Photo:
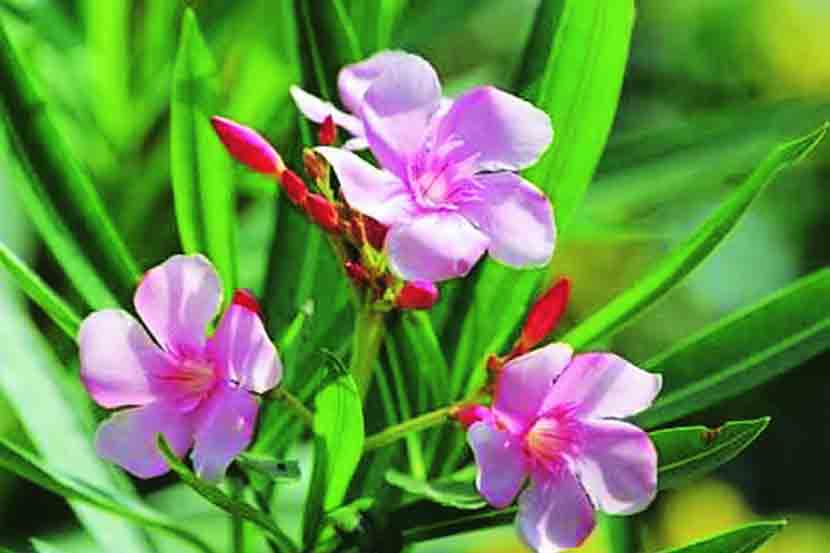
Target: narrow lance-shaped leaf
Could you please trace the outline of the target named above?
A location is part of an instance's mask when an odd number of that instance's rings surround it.
[[[766,521],[748,524],[721,534],[681,547],[662,550],[658,553],[751,553],[757,550],[786,525],[786,521]]]
[[[312,548],[318,539],[324,513],[341,505],[362,453],[364,438],[364,424],[361,398],[356,384],[350,374],[344,373],[338,375],[320,391],[315,399],[314,432],[314,465],[306,502],[303,524],[303,540],[305,548]]]
[[[652,407],[635,418],[637,423],[646,427],[654,427],[698,411],[723,400],[749,390],[795,367],[830,347],[830,269],[823,269],[706,328],[645,363],[645,369],[664,374],[664,390]]]
[[[824,137],[830,125],[826,124],[810,134],[783,145],[773,150],[751,175],[742,182],[732,193],[685,242],[677,247],[647,275],[568,333],[562,340],[580,350],[596,340],[608,336],[618,331],[676,286],[716,248],[736,225],[753,201],[781,170],[795,164],[805,158]]]
[[[39,460],[29,452],[6,442],[0,440],[0,469],[6,470],[51,492],[66,498],[71,502],[80,502],[90,506],[95,510],[85,508],[90,512],[103,511],[111,515],[131,521],[145,527],[159,529],[179,538],[205,553],[215,553],[211,547],[199,537],[179,526],[165,515],[152,510],[128,496],[103,490],[72,476],[67,475],[55,468]],[[120,547],[128,547],[123,541],[116,551],[131,551]],[[108,516],[109,521],[113,516]]]
[[[14,150],[30,176],[37,180],[42,191],[53,205],[60,206],[62,216],[80,244],[90,244],[96,253],[92,262],[101,274],[111,277],[121,297],[128,297],[139,276],[138,267],[112,222],[93,184],[76,159],[71,156],[69,148],[53,123],[43,100],[34,87],[32,81],[17,57],[0,21],[0,72],[4,77],[0,82],[0,104],[10,127]]]
[[[24,261],[19,258],[4,244],[0,242],[0,263],[5,267],[16,283],[28,296],[34,302],[65,332],[70,339],[75,339],[80,325],[80,318],[68,304],[49,287]]]
[[[174,71],[171,110],[171,170],[177,221],[183,249],[187,253],[203,252],[207,254],[220,271],[225,289],[225,298],[229,299],[237,281],[237,260],[235,227],[235,202],[233,189],[231,160],[210,125],[210,117],[218,111],[217,67],[200,31],[193,9],[187,9],[183,18],[180,42]]]

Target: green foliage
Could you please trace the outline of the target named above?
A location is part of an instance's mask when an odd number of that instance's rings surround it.
[[[749,390],[797,366],[830,346],[830,269],[823,269],[720,321],[692,336],[646,363],[646,369],[664,374],[665,388],[652,407],[636,417],[637,424],[647,427],[653,427],[695,412],[723,400]]]
[[[224,285],[226,302],[229,300],[238,280],[237,275],[235,202],[231,178],[231,159],[210,126],[210,117],[218,112],[217,87],[217,67],[200,31],[194,11],[187,9],[183,18],[180,43],[175,65],[171,98],[171,173],[176,209],[176,217],[184,253],[204,252],[217,267]]]
[[[737,529],[682,547],[665,550],[658,553],[751,553],[759,548],[787,524],[783,521],[771,521],[748,524]]]
[[[437,482],[427,482],[413,478],[394,470],[386,472],[386,479],[388,483],[404,490],[415,497],[423,498],[438,504],[461,509],[478,509],[484,507],[486,503],[477,492],[470,481],[457,481],[449,479]]]
[[[653,432],[650,436],[657,450],[659,460],[658,485],[661,490],[677,487],[701,477],[734,458],[759,436],[769,423],[769,417],[754,420],[729,422],[715,429],[710,429],[702,426],[675,428]]]

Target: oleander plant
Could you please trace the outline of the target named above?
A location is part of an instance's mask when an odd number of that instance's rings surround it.
[[[812,155],[828,131],[826,101],[743,103],[742,111],[623,137],[613,135],[637,15],[634,0],[542,0],[526,11],[526,37],[509,60],[512,74],[443,79],[432,59],[435,41],[450,41],[481,6],[466,2],[383,0],[200,2],[129,0],[61,2],[3,0],[0,4],[0,105],[4,174],[48,261],[29,263],[13,243],[0,245],[8,282],[32,303],[4,302],[0,390],[21,426],[0,441],[0,469],[68,503],[74,518],[64,533],[37,532],[8,543],[9,551],[135,553],[396,553],[404,551],[501,551],[476,531],[508,526],[516,537],[507,546],[552,553],[588,546],[612,553],[748,553],[760,548],[787,523],[779,518],[754,520],[673,548],[650,548],[649,510],[665,490],[684,489],[737,457],[775,421],[744,400],[711,427],[690,423],[690,416],[747,394],[825,351],[830,343],[830,271],[821,266],[702,328],[654,307],[706,261],[780,176]],[[684,224],[681,238],[668,240],[638,220],[656,204],[685,204],[678,173],[687,188],[708,185],[708,208]],[[656,314],[672,339],[655,347],[627,347],[619,337]],[[662,245],[636,275],[623,278],[633,247],[644,242]],[[764,271],[750,262],[719,286],[741,286]],[[489,20],[472,22],[488,37],[517,31]],[[783,254],[761,234],[752,238],[768,259]],[[588,308],[578,300],[586,289],[598,299]],[[755,477],[779,480],[791,467]],[[487,49],[464,56],[485,63]]]

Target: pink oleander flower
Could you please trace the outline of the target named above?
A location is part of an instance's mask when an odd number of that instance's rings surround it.
[[[638,413],[649,406],[661,388],[661,376],[646,372],[611,353],[590,353],[573,356],[572,348],[566,344],[556,343],[518,357],[507,363],[497,375],[492,409],[472,408],[465,411],[465,423],[469,424],[468,439],[478,466],[477,489],[493,507],[502,508],[511,504],[528,478],[531,484],[520,494],[517,528],[524,541],[538,553],[552,553],[579,546],[591,533],[595,525],[594,509],[616,515],[636,513],[646,508],[655,497],[657,482],[657,453],[647,434],[634,425],[618,420]]]
[[[276,349],[266,333],[252,295],[238,290],[212,336],[206,337],[208,326],[217,314],[222,298],[220,279],[211,263],[201,255],[176,255],[147,272],[134,294],[135,309],[152,335],[152,340],[141,324],[124,311],[115,309],[96,311],[85,319],[79,332],[79,343],[82,381],[92,398],[104,408],[130,407],[116,413],[99,427],[96,437],[96,449],[100,455],[139,477],[148,478],[166,473],[170,469],[156,448],[156,435],[161,433],[180,458],[190,449],[195,471],[201,478],[219,480],[235,456],[245,449],[251,441],[259,407],[255,394],[264,393],[277,385],[281,378],[282,366]]]
[[[297,88],[291,90],[298,108],[311,120],[322,123],[328,117],[354,136],[342,149],[327,147],[316,148],[334,168],[346,201],[357,210],[390,227],[385,244],[392,269],[407,280],[439,281],[467,274],[486,250],[496,259],[511,266],[528,267],[547,265],[555,244],[555,229],[551,204],[537,188],[513,172],[534,164],[551,142],[553,133],[548,115],[520,98],[489,86],[473,88],[454,101],[442,97],[440,84],[434,68],[420,57],[400,52],[381,52],[363,62],[343,68],[338,78],[340,98],[351,115]],[[383,169],[376,168],[349,150],[368,146]]]

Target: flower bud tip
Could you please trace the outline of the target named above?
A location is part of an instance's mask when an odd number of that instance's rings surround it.
[[[318,140],[320,145],[327,146],[333,145],[337,139],[337,128],[331,115],[328,115],[322,123],[318,131]]]
[[[238,289],[234,291],[232,299],[232,305],[239,306],[255,313],[260,316],[262,315],[262,310],[254,294],[250,290],[244,289]]]
[[[260,135],[254,130],[228,119],[218,116],[211,117],[211,123],[217,135],[228,151],[236,160],[244,164],[254,171],[265,174],[279,176],[285,170],[285,166],[281,158],[274,148]]]
[[[434,283],[427,281],[410,281],[405,283],[398,296],[396,302],[398,307],[402,309],[429,309],[436,303],[439,297],[439,292]]]

